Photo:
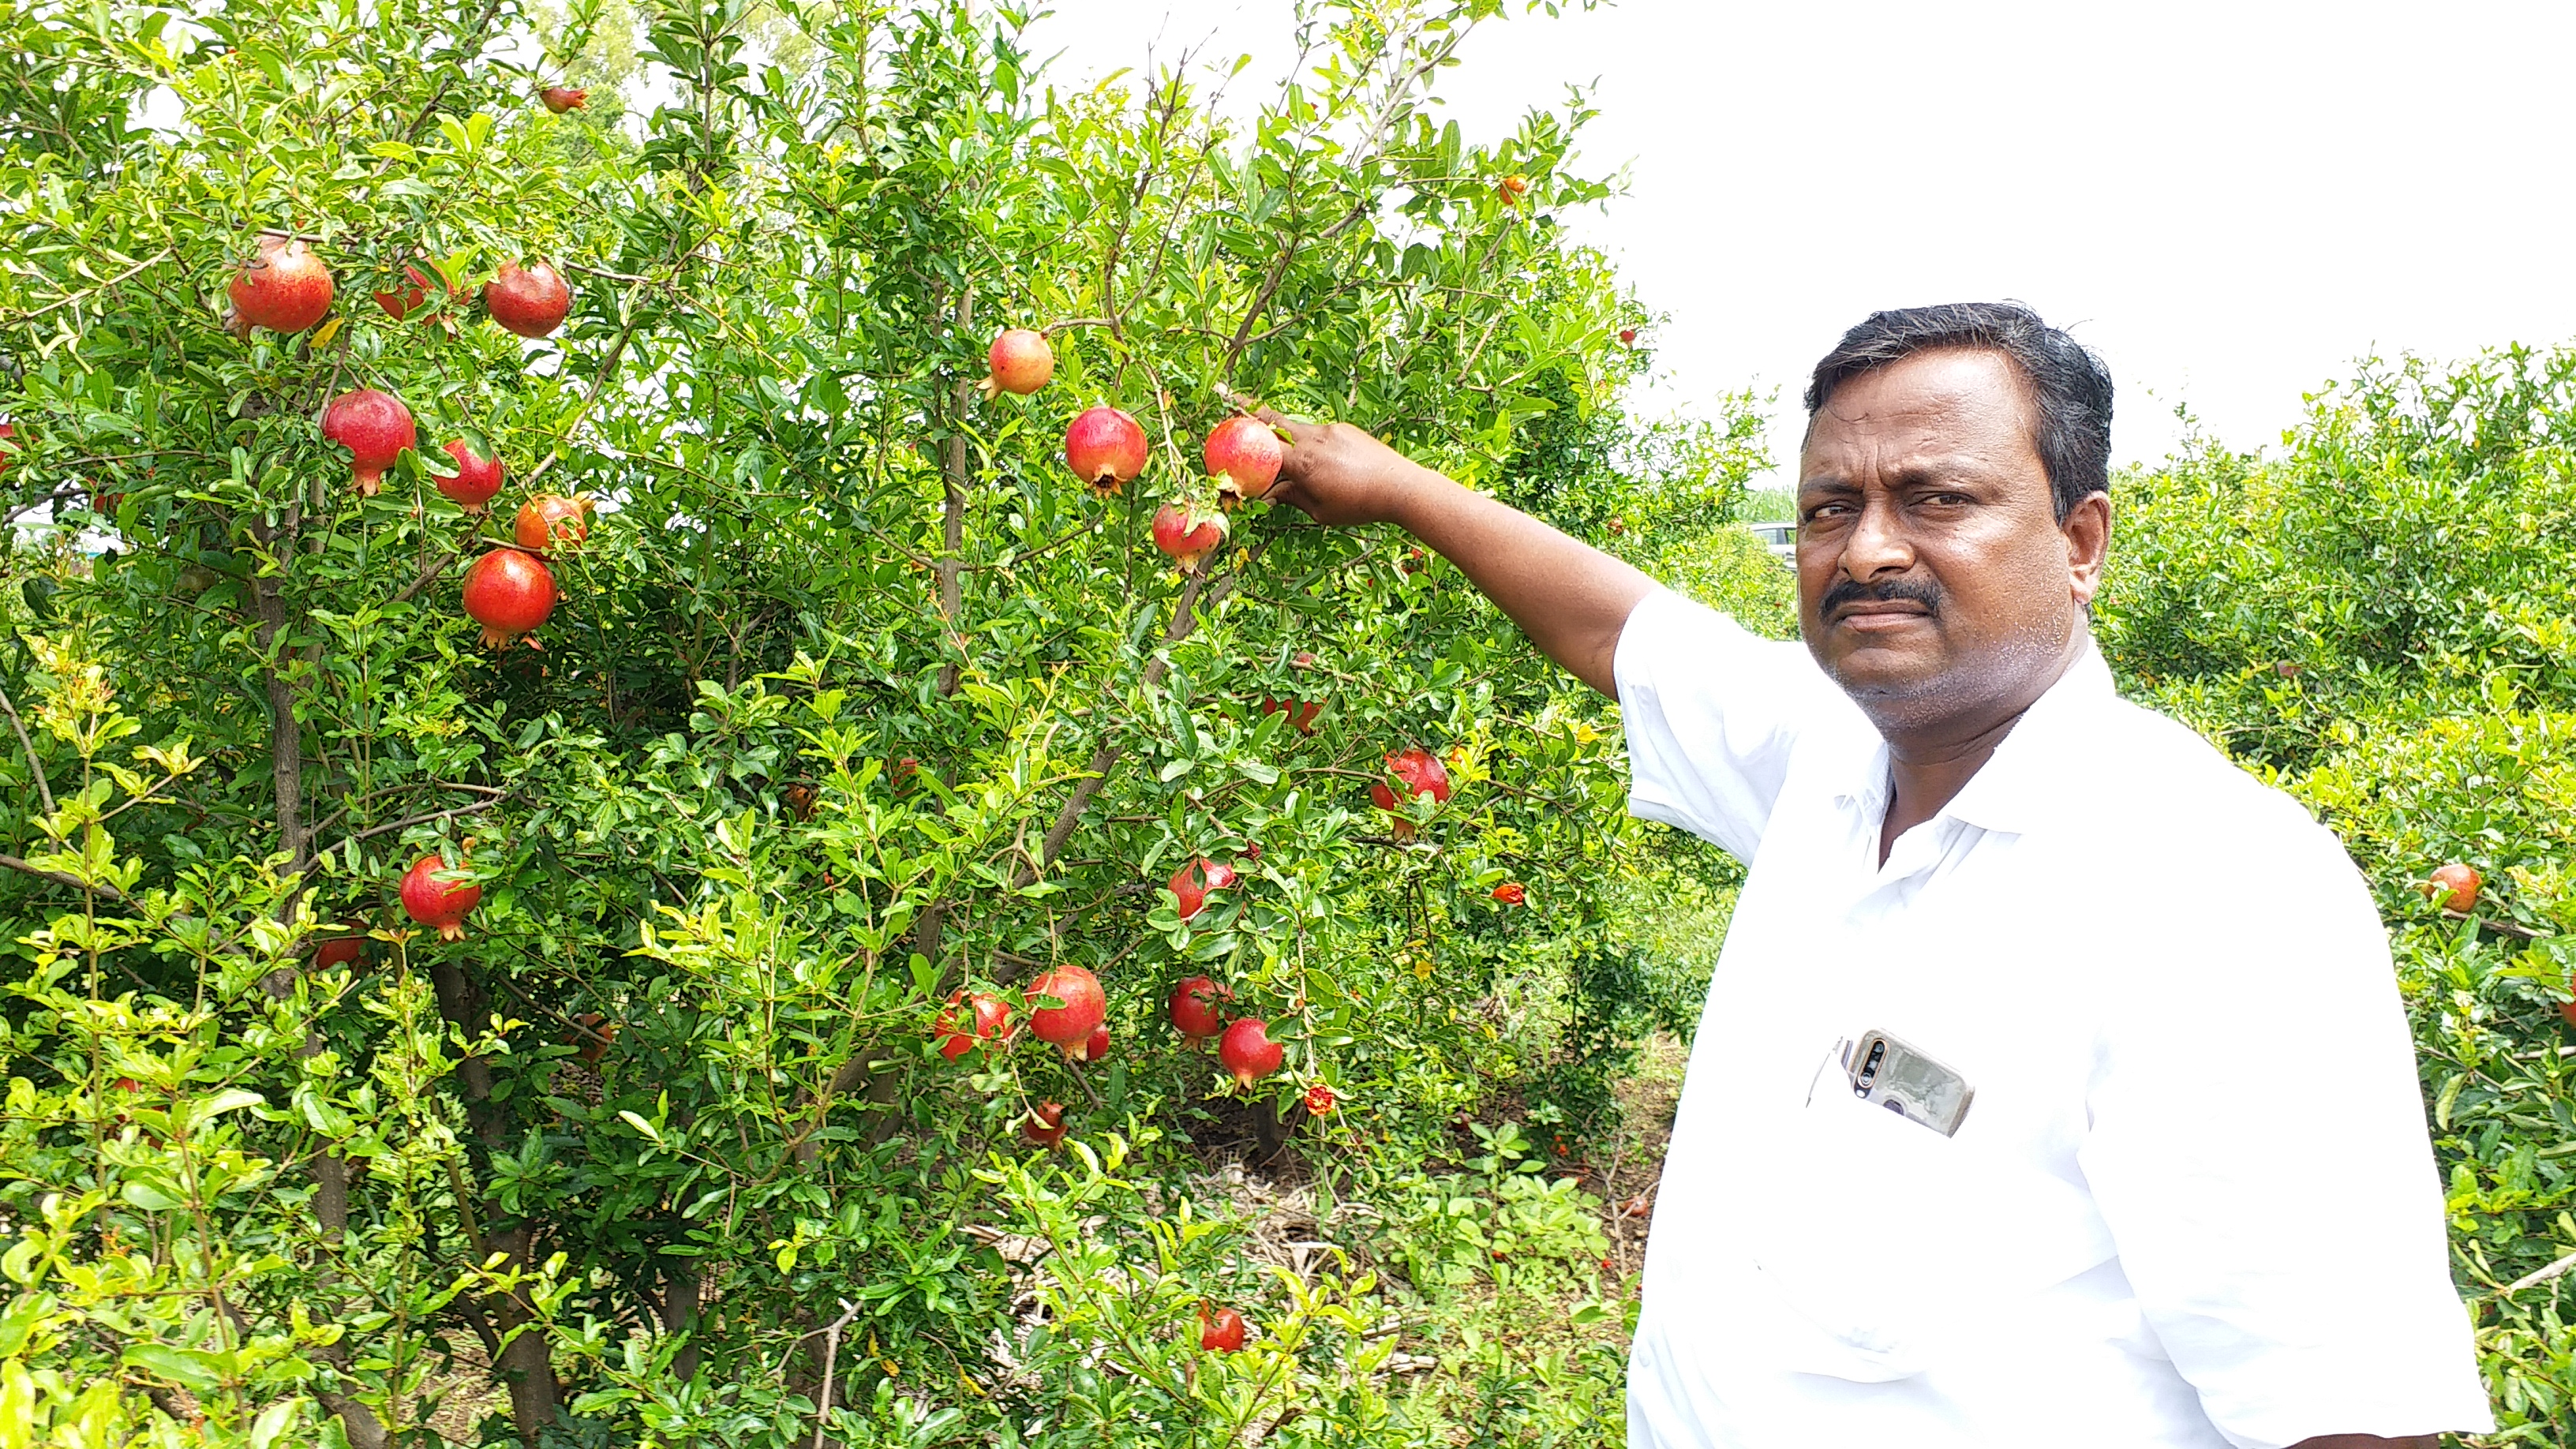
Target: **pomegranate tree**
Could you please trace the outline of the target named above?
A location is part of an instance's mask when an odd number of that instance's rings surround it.
[[[1105,1019],[1105,994],[1094,973],[1076,964],[1054,967],[1031,982],[1027,990],[1030,1029],[1039,1039],[1058,1046],[1070,1056],[1088,1040]],[[1048,1007],[1037,1003],[1051,997],[1062,1004]]]
[[[469,882],[442,878],[462,873],[465,868],[462,859],[456,868],[447,867],[438,854],[421,856],[400,880],[400,899],[405,912],[420,926],[434,929],[442,941],[457,941],[464,937],[463,919],[481,901],[481,886]]]
[[[586,539],[595,502],[588,495],[565,496],[541,493],[524,504],[513,519],[513,538],[520,548],[536,552],[544,552],[556,547],[572,548],[580,546]]]
[[[1174,1028],[1186,1037],[1201,1040],[1218,1036],[1226,1029],[1221,1006],[1234,998],[1231,989],[1204,975],[1193,975],[1176,984],[1167,1003],[1167,1014]]]
[[[476,455],[469,440],[457,439],[444,444],[443,449],[455,463],[458,470],[454,477],[438,477],[433,480],[438,492],[461,505],[469,514],[481,514],[491,498],[499,492],[503,483],[503,466],[498,457],[484,458]]]
[[[1176,900],[1176,914],[1183,922],[1192,919],[1204,908],[1209,892],[1234,886],[1239,878],[1231,865],[1204,858],[1186,864],[1170,878],[1169,888]]]
[[[463,584],[463,605],[468,616],[482,626],[481,642],[494,650],[506,649],[512,641],[543,625],[558,597],[555,582],[543,562],[524,550],[502,547],[486,553],[467,569]],[[540,647],[531,638],[530,647]]]
[[[328,313],[335,290],[329,266],[300,239],[266,232],[260,238],[256,257],[239,265],[227,289],[238,324],[287,333],[300,332],[315,325]]]
[[[1001,996],[977,991],[970,996],[962,990],[951,995],[947,1009],[934,1022],[934,1036],[939,1054],[952,1063],[981,1044],[1006,1042],[1012,1034],[1012,1008]],[[958,1014],[962,1006],[965,1012],[963,1019]]]
[[[988,348],[988,374],[978,388],[988,400],[1003,392],[1027,396],[1045,385],[1051,377],[1055,361],[1051,347],[1044,336],[1035,330],[1012,328],[998,334]]]
[[[1228,529],[1222,514],[1201,515],[1193,508],[1175,504],[1164,504],[1152,519],[1152,536],[1156,547],[1171,557],[1183,573],[1195,573],[1206,556],[1222,545]]]
[[[410,410],[398,399],[374,388],[361,388],[336,397],[326,408],[321,426],[322,436],[349,449],[353,460],[353,480],[361,496],[373,496],[380,491],[383,472],[394,464],[404,450],[417,447],[417,431]]]
[[[1066,460],[1073,472],[1102,497],[1112,496],[1144,469],[1149,455],[1147,435],[1134,417],[1119,409],[1104,405],[1092,407],[1077,415],[1068,426],[1065,445]]]
[[[541,102],[550,112],[559,115],[585,107],[587,96],[586,89],[556,86],[542,89],[539,94]]]
[[[1199,1315],[1201,1349],[1205,1351],[1233,1353],[1242,1350],[1246,1336],[1246,1323],[1239,1312],[1231,1308],[1213,1308],[1202,1306]]]
[[[1266,1020],[1248,1017],[1236,1021],[1225,1029],[1219,1043],[1219,1064],[1246,1088],[1279,1070],[1284,1060],[1284,1046],[1268,1037]]]
[[[1219,480],[1220,501],[1229,503],[1262,498],[1275,482],[1285,456],[1284,446],[1270,424],[1249,416],[1236,416],[1219,423],[1208,435],[1203,446],[1203,460],[1208,473]]]
[[[504,261],[482,291],[485,307],[492,320],[509,331],[526,338],[541,339],[553,334],[568,315],[571,299],[567,284],[551,264],[540,261],[526,267]]]

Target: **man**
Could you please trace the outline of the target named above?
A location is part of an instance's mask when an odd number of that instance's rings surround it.
[[[2108,550],[2110,381],[2097,358],[2017,304],[1883,311],[1852,330],[1815,371],[1798,477],[1798,578],[1803,646],[1762,641],[1614,559],[1404,459],[1354,427],[1295,425],[1280,496],[1326,523],[1396,522],[1455,563],[1551,657],[1623,707],[1636,812],[1715,840],[1751,867],[1706,1003],[1660,1189],[1631,1364],[1628,1435],[1635,1449],[1847,1445],[1918,1449],[2435,1445],[2437,1432],[2491,1429],[2464,1311],[2449,1280],[2439,1187],[2383,931],[2357,873],[2332,836],[2182,727],[2119,701],[2086,624]]]

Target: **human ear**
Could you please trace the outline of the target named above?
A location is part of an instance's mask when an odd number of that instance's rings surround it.
[[[2107,492],[2094,492],[2077,503],[2060,525],[2060,533],[2066,543],[2071,597],[2078,608],[2088,607],[2099,590],[2110,538],[2112,509]]]

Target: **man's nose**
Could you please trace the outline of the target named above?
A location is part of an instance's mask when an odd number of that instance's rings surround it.
[[[1893,501],[1883,497],[1865,500],[1859,519],[1846,539],[1840,562],[1841,571],[1856,581],[1865,581],[1889,573],[1902,573],[1912,567],[1914,554]]]

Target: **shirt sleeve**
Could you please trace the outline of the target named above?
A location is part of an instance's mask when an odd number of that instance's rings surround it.
[[[2411,1045],[2381,921],[2341,845],[2288,799],[2267,793],[2259,820],[2220,810],[2203,821],[2225,835],[2164,844],[2165,859],[2250,862],[2264,881],[2249,892],[2246,876],[2173,880],[2136,892],[2161,919],[2118,928],[2152,949],[2133,957],[2106,938],[2105,964],[2118,963],[2089,1093],[2090,1127],[2078,1157],[2147,1321],[2219,1432],[2240,1449],[2274,1449],[2326,1434],[2412,1435],[2492,1429],[2467,1313],[2450,1277],[2442,1197]]]
[[[1762,639],[1712,609],[1668,591],[1656,591],[1637,604],[1624,626],[1614,654],[1614,677],[1630,755],[1630,813],[1692,832],[1751,862],[1787,774],[1792,747],[1828,687],[1802,644]]]

